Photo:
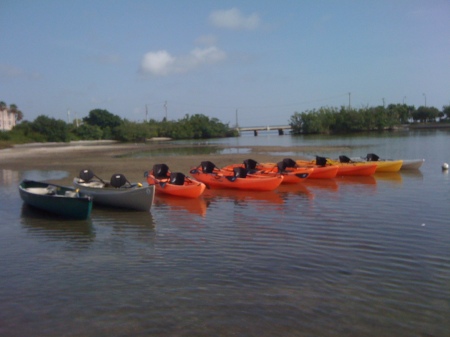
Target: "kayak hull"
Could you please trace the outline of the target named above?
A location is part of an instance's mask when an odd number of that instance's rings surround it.
[[[164,195],[177,197],[184,198],[197,198],[202,195],[206,187],[204,183],[193,179],[185,178],[184,183],[180,185],[170,183],[170,179],[156,179],[153,175],[149,174],[147,177],[147,181],[149,185],[155,186],[155,191],[156,195]]]
[[[297,160],[296,159],[296,164],[301,167],[307,167],[314,168],[314,171],[310,174],[309,179],[330,179],[334,178],[338,175],[339,167],[336,165],[327,165],[323,166],[319,165],[316,165],[309,161]]]
[[[296,168],[286,168],[282,173],[278,173],[277,165],[272,165],[258,164],[255,169],[251,171],[253,175],[259,175],[263,176],[274,177],[281,174],[283,178],[282,184],[297,184],[302,182],[310,176],[313,172],[315,168],[308,168],[304,167]],[[244,164],[234,164],[223,167],[221,170],[229,172],[233,172],[234,168],[240,167],[245,168]]]
[[[279,175],[271,177],[272,176],[266,176],[249,174],[244,178],[236,177],[232,175],[232,172],[223,171],[210,173],[205,173],[199,168],[195,168],[190,171],[190,175],[210,188],[227,189],[249,190],[258,191],[269,191],[274,190],[283,182],[283,176]]]

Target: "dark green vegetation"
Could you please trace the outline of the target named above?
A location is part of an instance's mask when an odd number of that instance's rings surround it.
[[[0,149],[16,144],[34,142],[66,142],[80,140],[115,140],[125,142],[142,142],[149,138],[160,137],[167,137],[173,139],[203,139],[229,137],[234,137],[239,135],[237,131],[215,118],[210,118],[201,114],[187,115],[183,118],[176,121],[168,121],[164,119],[160,121],[153,120],[142,122],[133,122],[101,109],[92,110],[86,118],[74,120],[71,124],[41,114],[33,122],[22,120],[23,114],[14,103],[8,107],[5,102],[0,102],[1,108],[15,113],[17,124],[11,131],[0,132]],[[312,134],[349,133],[353,132],[391,130],[400,125],[412,123],[411,125],[430,125],[440,119],[439,124],[450,124],[450,106],[444,106],[441,112],[437,108],[422,106],[418,108],[404,104],[392,104],[388,106],[368,107],[357,109],[343,107],[335,108],[324,107],[300,113],[296,112],[290,119],[293,134]]]
[[[290,120],[290,125],[294,134],[317,134],[340,133],[346,133],[368,131],[374,131],[391,130],[398,126],[411,123],[426,123],[435,122],[439,117],[441,123],[449,123],[448,119],[441,119],[444,117],[450,118],[450,106],[444,106],[442,112],[434,107],[428,107],[422,106],[418,108],[404,104],[391,104],[386,107],[382,106],[374,107],[368,107],[357,109],[342,107],[340,109],[334,108],[323,107],[317,110],[312,110],[294,114]]]
[[[0,133],[0,148],[16,143],[39,142],[66,142],[78,140],[102,140],[109,139],[127,142],[141,142],[153,137],[168,137],[174,139],[202,139],[237,136],[237,131],[222,123],[216,118],[211,119],[203,115],[187,115],[178,121],[159,121],[151,120],[147,122],[132,122],[110,113],[106,110],[96,109],[90,111],[89,115],[81,120],[75,120],[72,124],[42,115],[38,116],[33,122],[23,121],[15,126],[12,130]]]

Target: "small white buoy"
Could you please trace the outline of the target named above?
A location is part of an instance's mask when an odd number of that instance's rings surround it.
[[[448,170],[449,168],[449,164],[447,163],[443,163],[442,166],[442,170]]]

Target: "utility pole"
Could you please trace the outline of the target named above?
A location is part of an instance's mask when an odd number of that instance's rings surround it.
[[[349,101],[348,108],[350,111],[351,107],[351,92],[348,93],[349,97]]]
[[[167,101],[166,100],[164,104],[165,114],[165,118],[167,122]]]
[[[70,109],[68,109],[67,114],[68,118],[67,116],[68,120],[68,124],[70,124]]]
[[[240,128],[239,127],[238,122],[238,109],[236,109],[235,117],[236,119],[236,129]]]
[[[146,122],[148,122],[148,109],[147,105],[145,105],[146,117]]]

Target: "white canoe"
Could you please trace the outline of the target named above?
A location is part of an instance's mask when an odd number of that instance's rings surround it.
[[[129,186],[120,187],[118,188],[106,185],[98,181],[88,182],[86,183],[79,178],[74,178],[73,185],[82,192],[93,197],[93,203],[99,205],[143,211],[150,211],[153,202],[155,191],[155,186],[144,186],[141,184],[132,184]]]
[[[403,160],[403,164],[401,168],[401,170],[416,170],[420,168],[423,164],[425,160],[426,159],[405,159],[407,160]]]

